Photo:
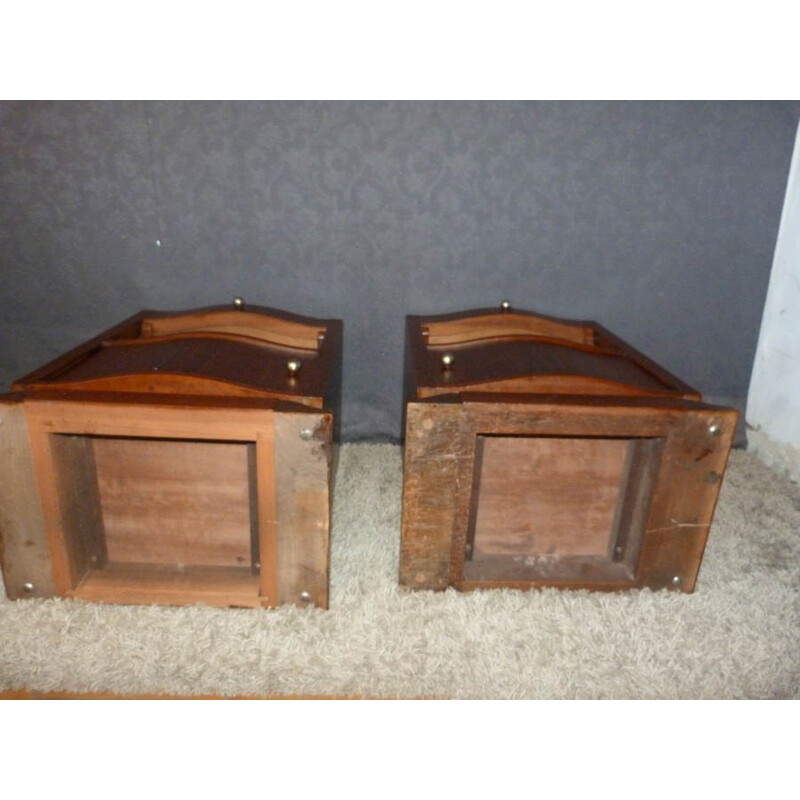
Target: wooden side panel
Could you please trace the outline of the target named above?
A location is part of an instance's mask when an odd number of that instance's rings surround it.
[[[662,461],[642,548],[638,584],[654,589],[667,588],[689,592],[694,590],[730,450],[738,416],[736,410],[710,407],[706,410],[693,410],[681,416],[665,444]]]
[[[51,597],[55,592],[44,520],[39,499],[31,454],[27,424],[22,403],[11,397],[5,397],[0,400],[0,558],[7,595],[13,599],[24,597]],[[23,588],[27,583],[33,586],[28,592]]]
[[[315,605],[327,609],[329,596],[329,550],[331,517],[332,451],[332,417],[326,413],[276,413],[274,459],[277,524],[278,604]]]
[[[89,569],[104,565],[107,559],[103,519],[92,440],[88,437],[55,434],[47,436],[55,474],[62,523],[66,537],[65,541],[73,587],[81,580]]]
[[[459,403],[408,403],[404,460],[403,509],[400,572],[400,585],[415,589],[445,589],[450,583],[450,556],[458,503],[456,490],[462,470],[462,408]]]

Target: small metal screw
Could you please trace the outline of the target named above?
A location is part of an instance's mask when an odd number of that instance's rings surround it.
[[[34,584],[30,582],[25,582],[22,587],[23,591],[27,593],[31,593],[34,592],[35,588]]]
[[[244,299],[240,296],[238,296],[233,299],[233,305],[235,309],[240,311],[244,309],[244,304],[245,306]]]
[[[507,311],[511,310],[511,305],[510,301],[506,300],[503,300],[500,305],[500,306],[503,311]]]
[[[260,562],[257,561],[253,563],[253,568],[257,570],[260,570],[261,564],[260,566]]]
[[[300,370],[302,365],[301,361],[294,359],[287,361],[287,370],[290,375],[296,375]]]
[[[449,369],[454,362],[455,358],[452,353],[446,353],[442,355],[441,360],[444,369]]]
[[[305,603],[307,603],[311,602],[311,596],[309,592],[307,591],[303,591],[300,595],[300,600]]]
[[[721,425],[715,422],[709,425],[708,430],[709,434],[714,437],[719,437],[722,433],[722,429]]]
[[[304,429],[300,431],[300,438],[306,441],[310,440],[313,436],[313,431],[310,429]]]
[[[671,580],[672,585],[678,587],[676,586],[680,586],[682,581],[681,580],[680,576],[674,576]]]

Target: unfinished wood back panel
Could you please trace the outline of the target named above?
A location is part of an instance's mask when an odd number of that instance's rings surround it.
[[[626,439],[479,436],[475,471],[478,484],[474,493],[476,507],[472,561],[478,561],[484,555],[588,555],[607,556],[619,496],[628,443]]]
[[[251,544],[250,483],[247,450],[255,445],[243,443],[175,441],[152,439],[93,438],[93,447],[108,557],[111,562],[221,566],[249,566],[251,562]]]

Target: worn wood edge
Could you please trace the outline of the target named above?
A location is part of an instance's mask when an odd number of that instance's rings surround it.
[[[275,489],[277,522],[278,604],[313,605],[327,609],[329,605],[329,576],[333,473],[334,465],[333,419],[330,413],[313,414],[275,414]]]
[[[404,454],[399,582],[401,586],[416,589],[445,590],[450,584],[452,534],[456,510],[455,489],[459,466],[457,457],[453,451],[453,441],[461,441],[463,424],[462,417],[463,410],[460,404],[419,403],[413,402],[407,404],[407,419]]]
[[[38,493],[27,422],[21,395],[0,396],[0,566],[3,572],[6,594],[11,599],[30,597],[52,597],[55,592],[44,516]],[[34,590],[25,592],[23,586],[30,583]]]
[[[643,539],[637,576],[637,586],[690,593],[695,590],[732,446],[738,415],[737,410],[711,407],[685,414],[666,440],[662,454],[662,460]],[[720,436],[709,435],[710,424],[724,422]]]

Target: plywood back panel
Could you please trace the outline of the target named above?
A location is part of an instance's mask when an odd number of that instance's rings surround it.
[[[251,506],[247,443],[202,442],[149,439],[95,438],[93,442],[100,499],[109,561],[176,565],[249,566],[251,562]]]
[[[480,436],[478,444],[479,470],[472,559],[495,555],[544,556],[608,556],[628,444],[628,439],[507,436]]]

